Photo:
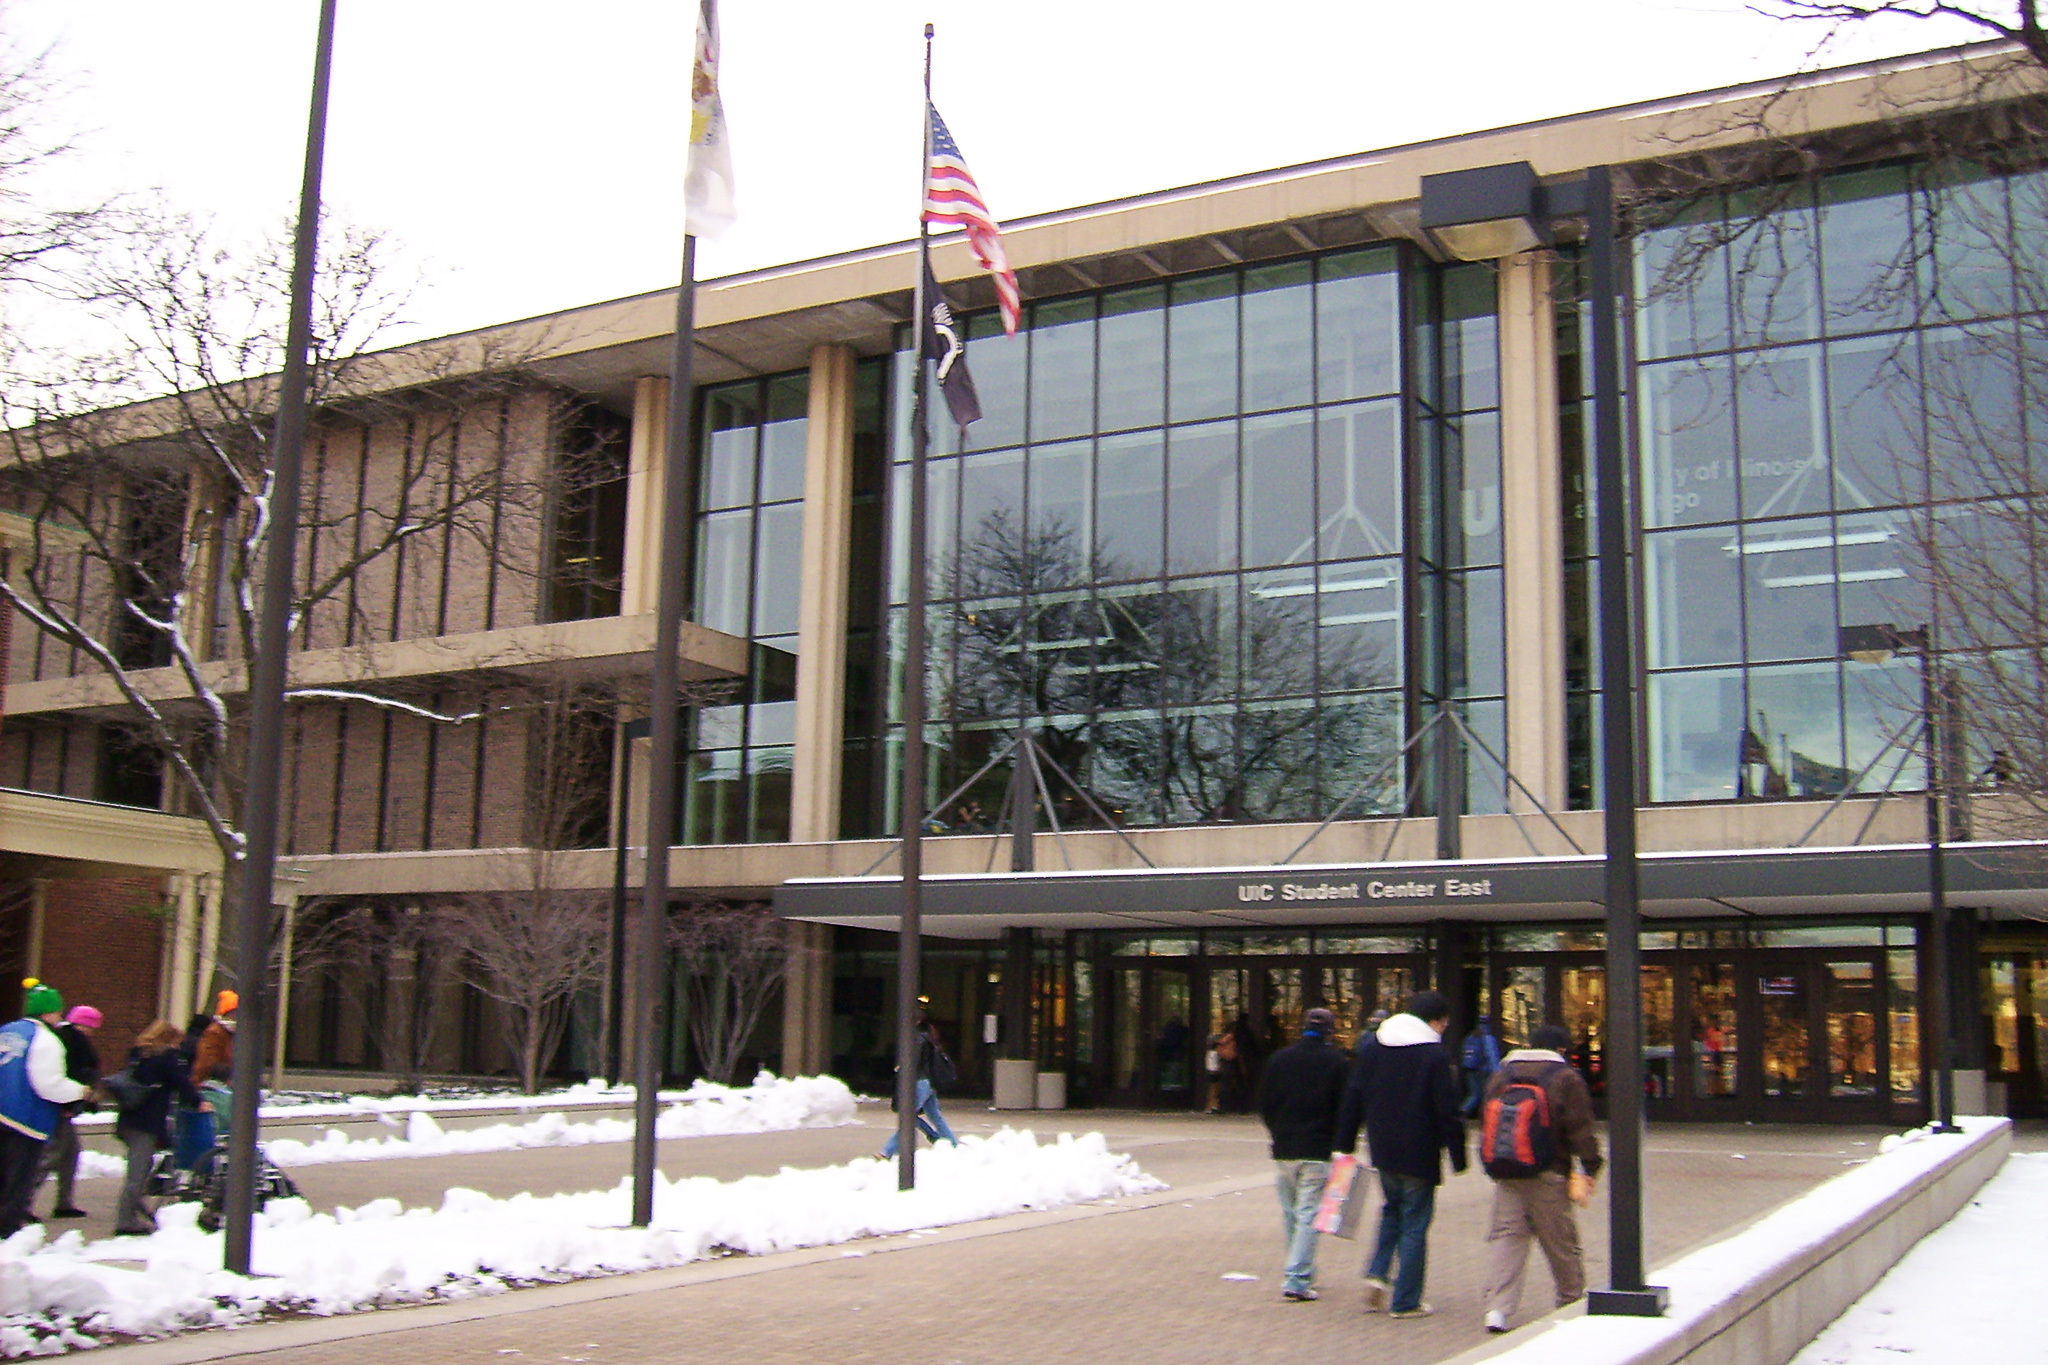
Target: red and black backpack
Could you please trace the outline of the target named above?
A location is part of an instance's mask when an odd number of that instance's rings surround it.
[[[1552,1106],[1543,1082],[1551,1073],[1547,1070],[1536,1078],[1511,1081],[1498,1095],[1488,1099],[1483,1107],[1482,1164],[1488,1175],[1497,1179],[1523,1179],[1535,1177],[1551,1168],[1555,1153]]]

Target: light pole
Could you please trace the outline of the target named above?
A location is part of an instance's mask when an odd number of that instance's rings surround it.
[[[1545,187],[1528,163],[1513,163],[1422,177],[1420,223],[1446,255],[1465,260],[1493,259],[1550,246],[1556,219],[1582,219],[1588,280],[1600,668],[1604,832],[1607,1029],[1603,1048],[1609,1121],[1610,1287],[1589,1292],[1588,1312],[1601,1315],[1660,1316],[1668,1303],[1667,1289],[1646,1284],[1643,1265],[1642,1182],[1643,1123],[1641,974],[1632,594],[1630,590],[1632,526],[1622,399],[1619,307],[1622,254],[1615,227],[1610,167],[1590,167],[1582,182]]]
[[[1926,758],[1925,814],[1927,835],[1930,932],[1926,985],[1922,989],[1924,1012],[1932,1036],[1935,1074],[1933,1132],[1959,1132],[1954,1122],[1954,1050],[1950,1007],[1950,926],[1946,903],[1941,748],[1944,736],[1938,708],[1946,696],[1937,679],[1938,661],[1932,647],[1931,626],[1903,630],[1888,623],[1844,626],[1838,630],[1838,652],[1844,658],[1875,665],[1902,653],[1917,655],[1921,663],[1921,709]]]

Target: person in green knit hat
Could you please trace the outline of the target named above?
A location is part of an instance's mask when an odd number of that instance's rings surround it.
[[[55,1128],[63,1106],[85,1097],[86,1088],[66,1075],[65,1049],[53,1026],[62,1019],[65,1006],[59,990],[34,978],[25,979],[25,1017],[0,1028],[0,1240],[11,1236],[32,1219],[30,1208],[44,1147]]]

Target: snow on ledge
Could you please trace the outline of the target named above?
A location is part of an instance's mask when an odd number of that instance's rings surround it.
[[[1970,1154],[2012,1126],[2008,1118],[1959,1116],[1960,1134],[1934,1134],[1923,1128],[1884,1139],[1878,1156],[1787,1203],[1731,1237],[1694,1252],[1650,1274],[1649,1280],[1669,1288],[1669,1309],[1665,1317],[1582,1316],[1557,1320],[1522,1344],[1485,1357],[1509,1365],[1616,1365],[1648,1359],[1658,1347],[1670,1348],[1734,1305],[1757,1303],[1781,1286],[1784,1274],[1822,1254],[1832,1243],[1887,1207],[1890,1202],[1942,1168]]]
[[[631,1182],[597,1192],[499,1199],[462,1187],[448,1190],[439,1208],[403,1208],[395,1198],[316,1215],[302,1199],[274,1201],[259,1217],[254,1242],[255,1277],[244,1279],[222,1271],[222,1237],[196,1229],[196,1204],[175,1205],[159,1213],[159,1230],[150,1237],[87,1241],[75,1230],[46,1245],[44,1228],[35,1224],[0,1244],[0,1356],[50,1355],[116,1340],[243,1324],[277,1313],[331,1314],[496,1294],[517,1286],[673,1266],[722,1254],[769,1254],[1164,1189],[1128,1156],[1110,1152],[1100,1132],[1040,1144],[1030,1131],[1004,1130],[919,1152],[917,1189],[898,1192],[896,1163],[866,1157],[841,1165],[723,1182],[704,1177],[657,1181],[653,1226],[630,1227]]]

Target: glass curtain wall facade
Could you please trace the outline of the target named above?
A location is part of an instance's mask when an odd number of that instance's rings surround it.
[[[934,401],[930,472],[929,798],[935,800],[969,776],[1028,722],[1054,760],[1123,824],[1312,818],[1330,808],[1399,748],[1411,700],[1405,656],[1411,581],[1401,253],[1379,246],[1035,303],[1019,335],[1005,338],[990,314],[971,318],[968,357],[986,415],[962,436]],[[909,367],[898,356],[890,616],[895,695],[901,695]],[[1000,807],[1008,763],[933,818],[937,829],[989,829]],[[1099,823],[1056,776],[1062,822]],[[1388,809],[1402,794],[1398,772],[1363,808]],[[899,710],[892,704],[888,745],[900,765]]]
[[[1932,551],[1982,533],[1988,504],[2038,493],[2039,412],[2029,413],[2027,377],[2042,357],[2043,176],[1961,174],[1949,168],[1874,168],[1722,198],[1637,241],[1636,386],[1640,437],[1648,794],[1653,801],[1699,801],[1919,787],[1922,768],[1886,742],[1918,723],[1918,661],[1905,656],[1879,667],[1836,659],[1840,625],[1942,626],[1926,568]]]

